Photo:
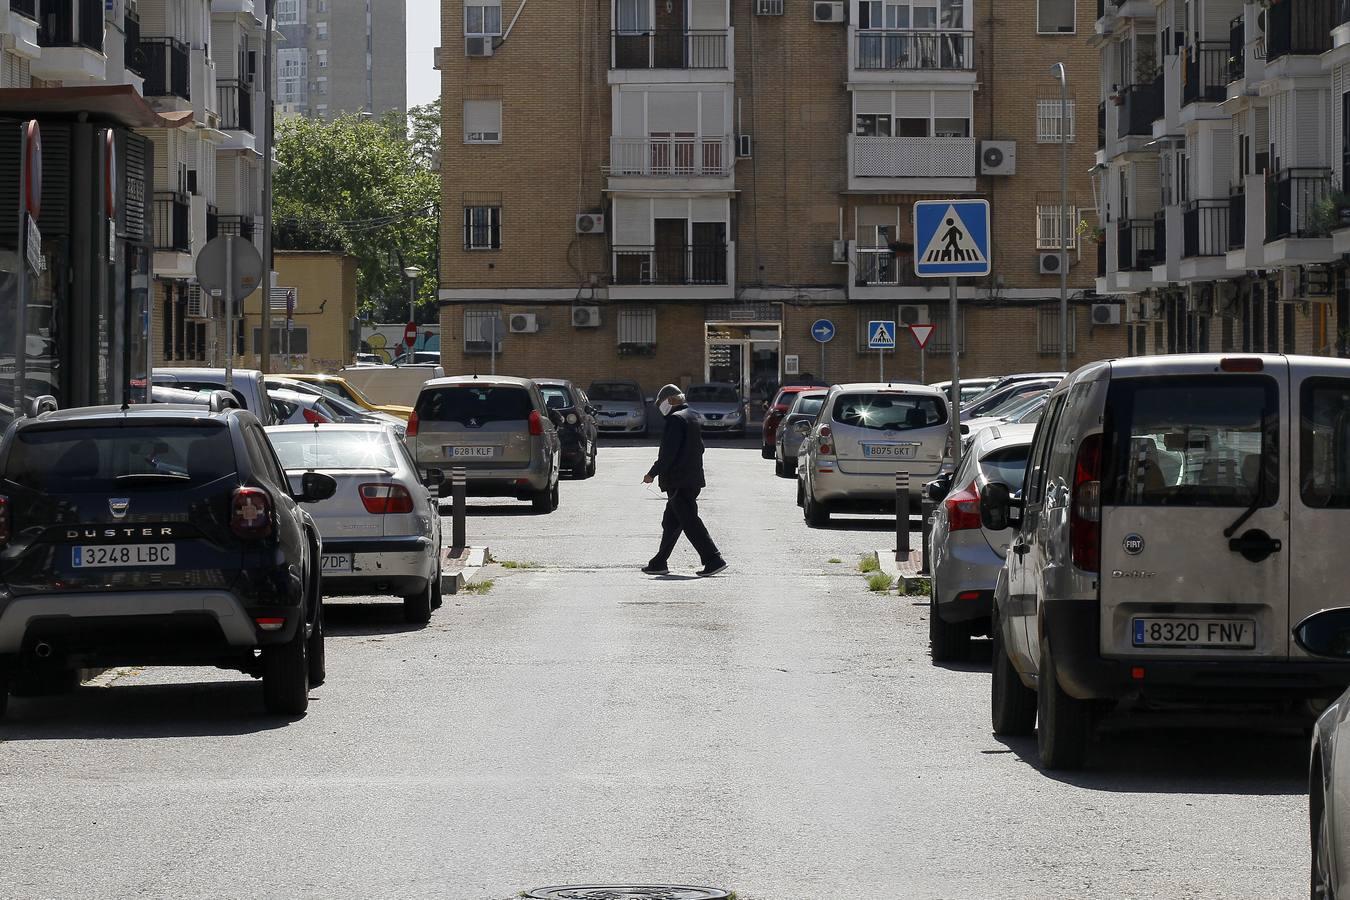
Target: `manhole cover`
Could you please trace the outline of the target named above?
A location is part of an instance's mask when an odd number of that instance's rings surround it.
[[[528,893],[525,897],[537,900],[726,900],[730,895],[721,889],[683,885],[572,885],[538,888]]]

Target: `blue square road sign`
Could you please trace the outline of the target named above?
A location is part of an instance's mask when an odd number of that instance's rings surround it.
[[[990,231],[990,208],[987,200],[942,200],[938,201],[919,201],[914,204],[915,274],[920,277],[976,277],[991,274]]]

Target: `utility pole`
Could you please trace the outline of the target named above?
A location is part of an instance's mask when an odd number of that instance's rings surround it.
[[[269,373],[272,337],[271,324],[271,294],[273,207],[274,88],[273,65],[275,0],[266,0],[265,28],[263,58],[264,102],[263,125],[263,206],[262,239],[263,276],[260,323],[261,327],[260,371],[265,374]]]
[[[1068,249],[1069,231],[1071,224],[1067,202],[1068,156],[1067,134],[1069,126],[1067,115],[1067,71],[1064,62],[1058,62],[1052,68],[1060,83],[1060,108],[1059,137],[1061,146],[1060,175],[1060,257],[1059,261],[1060,291],[1059,320],[1059,371],[1068,371],[1068,353],[1069,325],[1067,292]]]

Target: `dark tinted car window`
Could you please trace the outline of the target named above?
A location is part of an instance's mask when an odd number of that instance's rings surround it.
[[[112,493],[130,488],[181,488],[206,484],[237,471],[229,428],[221,422],[188,426],[171,425],[63,428],[58,430],[28,429],[17,434],[5,465],[4,478],[34,490],[62,493]]]
[[[570,408],[576,404],[569,391],[565,386],[558,385],[541,385],[540,389],[547,407],[561,409]]]
[[[177,379],[167,386],[185,390],[190,390],[208,393],[219,390],[226,390],[223,383]],[[250,409],[243,393],[237,390],[231,391],[237,399],[241,409]],[[256,414],[258,410],[251,410]]]
[[[597,401],[628,402],[642,402],[641,393],[635,385],[619,383],[596,382],[592,384],[588,393],[592,400]]]
[[[843,425],[880,430],[900,430],[925,428],[945,423],[947,419],[945,402],[937,397],[879,393],[851,393],[839,395],[835,401],[832,412],[834,420]]]
[[[999,448],[987,454],[979,460],[980,468],[989,482],[1017,486],[1023,483],[1026,468],[1030,453],[1030,444],[1018,446]]]
[[[735,403],[740,400],[737,390],[729,386],[707,385],[690,387],[685,398],[691,403],[701,402],[718,403]]]
[[[465,385],[424,390],[417,403],[416,414],[421,422],[451,422],[467,426],[472,420],[479,425],[503,421],[525,421],[534,409],[528,391],[521,387],[509,386],[479,386]]]

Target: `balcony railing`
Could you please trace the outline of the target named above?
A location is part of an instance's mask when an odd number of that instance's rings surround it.
[[[1340,0],[1339,17],[1339,24],[1350,24],[1350,0]]]
[[[1230,82],[1241,80],[1245,75],[1245,15],[1237,15],[1230,23],[1230,28],[1228,48],[1229,57],[1228,78]]]
[[[1104,235],[1096,244],[1097,278],[1105,277],[1107,273],[1107,247]]]
[[[253,134],[253,96],[251,83],[241,79],[218,79],[216,85],[218,110],[220,114],[220,126],[222,130],[237,130]]]
[[[1155,263],[1155,221],[1151,219],[1121,220],[1117,227],[1117,271],[1148,271]]]
[[[154,213],[153,228],[154,248],[158,250],[182,252],[191,252],[190,202],[187,193],[164,191],[155,191],[154,196]]]
[[[611,138],[611,160],[607,172],[612,176],[636,176],[679,177],[725,176],[730,174],[734,163],[734,155],[729,139],[721,136],[709,137],[671,137],[626,138],[618,137]]]
[[[648,29],[643,30],[611,32],[611,69],[719,69],[728,67],[728,32],[723,30]]]
[[[37,5],[36,0],[10,0],[9,8],[11,12],[20,14],[31,20],[37,21]]]
[[[1151,265],[1161,265],[1167,260],[1168,253],[1167,248],[1167,219],[1166,208],[1156,211],[1153,220],[1153,240]]]
[[[101,53],[104,48],[104,0],[43,0],[38,31],[39,45],[46,47],[82,47]]]
[[[219,236],[219,217],[218,208],[214,205],[208,203],[206,214],[206,239],[209,241]]]
[[[254,217],[244,215],[225,215],[218,217],[218,234],[223,235],[233,235],[242,237],[250,241],[254,239]]]
[[[974,138],[922,137],[873,137],[853,136],[853,175],[857,177],[902,178],[971,178],[976,176],[976,146]]]
[[[1230,235],[1228,225],[1230,202],[1228,198],[1218,199],[1199,199],[1189,202],[1183,213],[1183,258],[1220,256],[1227,252]]]
[[[129,11],[125,14],[124,25],[124,49],[125,65],[128,70],[144,78],[145,64],[144,55],[140,52],[141,36],[141,25],[138,15]]]
[[[1244,192],[1239,191],[1229,197],[1228,230],[1228,250],[1234,250],[1244,249],[1246,241],[1246,197]]]
[[[1330,171],[1326,169],[1306,168],[1295,168],[1282,171],[1267,183],[1266,212],[1266,242],[1290,238],[1320,237],[1325,235],[1314,220],[1314,209],[1330,197],[1331,189]]]
[[[860,247],[855,250],[855,281],[858,286],[919,286],[925,281],[914,274],[913,256],[909,253],[897,254],[886,248],[864,248]]]
[[[1163,76],[1159,75],[1154,81],[1148,84],[1129,85],[1121,90],[1121,111],[1119,122],[1122,136],[1152,136],[1152,122],[1164,115],[1164,103]]]
[[[1284,2],[1274,3],[1264,10],[1267,20],[1266,35],[1267,61],[1289,55],[1318,55],[1333,48],[1330,32],[1338,23],[1337,0],[1284,0]]]
[[[922,30],[860,30],[855,33],[856,68],[860,70],[964,70],[974,68],[973,32],[953,30],[942,31]]]
[[[1229,80],[1230,62],[1230,44],[1226,41],[1202,41],[1185,48],[1184,55],[1183,105],[1199,102],[1218,103],[1227,99],[1226,86]]]
[[[1103,102],[1099,104],[1097,112],[1097,150],[1103,150],[1106,145],[1107,121],[1106,104]]]
[[[187,45],[181,41],[168,37],[150,37],[141,39],[140,52],[144,62],[144,92],[146,97],[164,97],[173,96],[186,100],[191,100],[190,90],[189,65],[190,57]]]
[[[626,246],[613,248],[613,285],[723,285],[728,283],[727,245],[719,243],[664,247],[650,246]]]

